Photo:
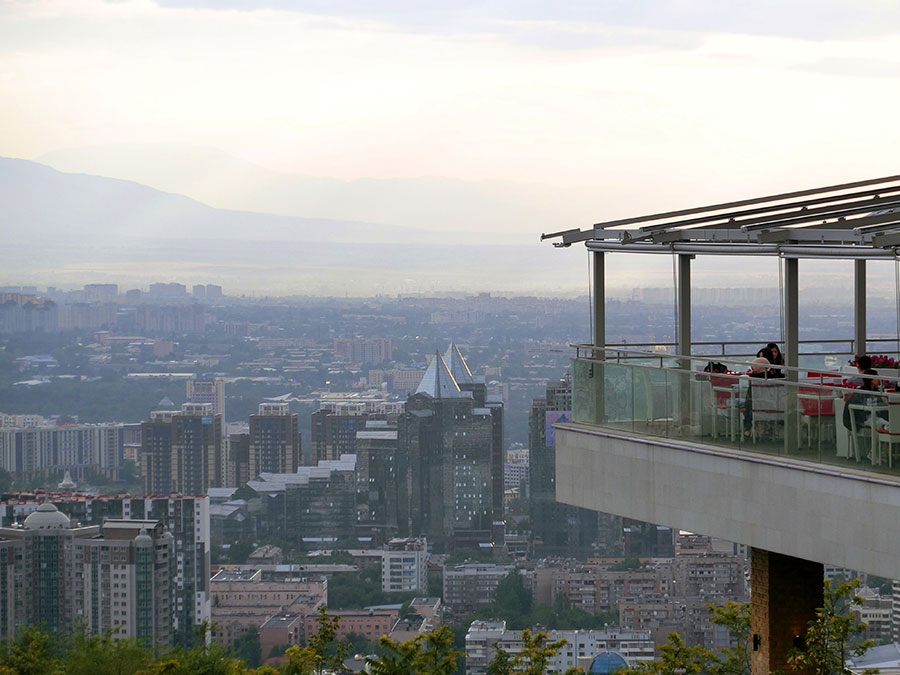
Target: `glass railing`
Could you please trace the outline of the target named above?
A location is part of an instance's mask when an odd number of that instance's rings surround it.
[[[709,357],[687,357],[618,349],[605,349],[601,352],[582,346],[572,364],[573,421],[638,435],[682,440],[900,476],[900,379],[896,370],[881,369],[877,376],[863,375],[848,366],[838,370],[778,367],[751,371],[750,359],[709,361]]]

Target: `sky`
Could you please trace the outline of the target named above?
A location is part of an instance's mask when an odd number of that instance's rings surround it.
[[[509,180],[587,186],[624,173],[650,190],[671,190],[665,183],[705,182],[692,190],[701,199],[707,194],[744,194],[789,178],[804,184],[893,172],[900,131],[894,121],[900,97],[900,6],[893,2],[845,1],[724,3],[715,0],[539,2],[294,1],[204,0],[1,0],[0,9],[0,155],[31,158],[56,149],[100,144],[170,142],[209,146],[276,170],[339,178],[419,176]]]
[[[763,0],[741,3],[706,0],[454,1],[372,0],[0,0],[0,156],[33,159],[58,149],[121,144],[188,144],[217,150],[274,171],[348,180],[362,178],[444,177],[468,181],[506,181],[596,191],[596,220],[899,173],[896,158],[900,143],[900,4],[889,0]]]

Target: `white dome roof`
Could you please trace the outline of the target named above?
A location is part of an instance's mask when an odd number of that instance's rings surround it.
[[[64,514],[58,511],[57,507],[48,501],[40,505],[37,509],[25,518],[23,525],[27,530],[68,528],[70,524],[70,519]]]

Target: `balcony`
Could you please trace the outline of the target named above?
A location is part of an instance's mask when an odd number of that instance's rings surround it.
[[[683,441],[781,459],[826,465],[836,470],[867,471],[900,482],[900,392],[898,371],[881,369],[877,377],[860,375],[852,366],[827,365],[821,353],[804,355],[800,358],[813,364],[807,368],[777,367],[750,377],[750,357],[694,356],[690,357],[612,348],[602,350],[604,358],[594,358],[599,351],[588,345],[579,345],[572,366],[573,398],[572,422],[600,427],[616,432]],[[725,368],[727,372],[715,373],[703,370],[712,362]],[[828,362],[848,363],[847,354],[838,358],[828,353]],[[875,390],[864,388],[863,381],[870,380]]]
[[[846,384],[858,374],[820,368],[783,368],[784,378],[766,379],[746,376],[750,358],[690,357],[579,345],[572,364],[573,408],[571,421],[556,424],[557,498],[562,502],[728,539],[781,554],[838,565],[891,578],[900,578],[900,448],[900,392],[863,392]],[[702,371],[710,360],[725,364],[733,374],[713,374]],[[894,373],[879,377],[891,389],[900,379]],[[843,410],[851,405],[851,430],[843,425]],[[748,391],[751,399],[749,427],[745,426]]]

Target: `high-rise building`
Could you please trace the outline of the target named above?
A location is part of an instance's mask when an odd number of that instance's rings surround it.
[[[364,401],[352,400],[328,401],[320,401],[321,408],[311,415],[311,442],[313,463],[323,460],[334,460],[345,454],[357,454],[357,433],[365,429],[369,421],[378,420],[393,424],[404,407],[402,403],[390,402],[381,398]]]
[[[299,468],[301,457],[301,443],[298,415],[290,413],[288,403],[264,403],[259,405],[259,413],[249,417],[250,438],[249,455],[249,476],[254,477],[263,472],[280,473],[293,473]]]
[[[118,295],[118,284],[88,284],[83,287],[84,301],[90,303],[101,303],[114,302]]]
[[[125,424],[93,424],[89,425],[71,424],[53,426],[42,423],[0,428],[0,467],[23,478],[30,478],[41,474],[60,475],[67,470],[78,479],[86,478],[91,474],[101,474],[116,479],[123,460]]]
[[[393,351],[391,338],[334,338],[333,345],[335,360],[364,364],[378,364],[391,360]]]
[[[220,378],[197,378],[186,381],[186,395],[188,403],[203,404],[211,404],[213,414],[222,415],[223,425],[225,422],[225,403],[224,380]]]
[[[398,523],[408,518],[408,492],[398,479],[402,472],[398,462],[398,436],[397,425],[384,420],[368,420],[363,431],[356,433],[356,481],[358,510],[357,517],[359,527],[373,533],[380,533],[380,539],[384,540],[398,532]]]
[[[465,359],[455,343],[451,342],[443,357],[448,369],[462,391],[471,392],[476,408],[489,411],[491,418],[491,489],[492,529],[491,540],[496,547],[503,547],[505,531],[504,518],[504,466],[505,454],[503,428],[503,418],[504,406],[502,398],[489,392],[483,378],[473,376]]]
[[[408,521],[400,524],[401,533],[427,537],[443,547],[458,544],[474,545],[491,542],[494,518],[492,445],[494,437],[494,419],[489,408],[478,406],[472,392],[461,389],[440,353],[436,352],[415,394],[409,397],[406,408],[398,423],[398,446],[410,488]],[[499,471],[502,486],[502,459]]]
[[[0,507],[1,532],[23,521],[46,501],[58,508],[57,519],[64,514],[71,522],[94,527],[94,531],[104,523],[126,521],[120,528],[130,528],[132,539],[140,533],[132,523],[146,521],[159,522],[172,537],[172,551],[167,569],[172,597],[167,622],[173,633],[172,639],[176,644],[191,645],[195,638],[195,630],[210,618],[209,578],[210,574],[210,513],[209,498],[205,496],[101,496],[67,493],[19,492],[4,495]],[[122,574],[119,561],[109,558],[105,560],[101,543],[99,566],[108,565],[110,573]],[[155,542],[158,538],[158,532],[147,526],[148,533]],[[110,579],[111,583],[123,583],[120,579]],[[116,588],[112,586],[105,591],[110,592]],[[0,554],[0,565],[5,559]],[[3,583],[0,577],[0,592]]]
[[[213,414],[211,404],[185,403],[180,412],[170,411],[152,411],[150,420],[142,424],[141,469],[144,489],[147,494],[164,494],[177,493],[193,495],[204,494],[209,487],[221,487],[224,481],[225,465],[223,458],[222,420],[221,415]]]
[[[95,633],[113,632],[115,639],[136,638],[154,646],[165,646],[173,643],[173,609],[176,554],[173,537],[155,520],[108,520],[101,526],[75,524],[51,502],[45,502],[32,511],[21,524],[0,527],[0,639],[13,639],[24,626],[37,625],[56,635],[64,635],[82,624]]]
[[[253,477],[250,471],[250,433],[230,433],[227,439],[227,454],[226,487],[239,487],[243,485]]]

